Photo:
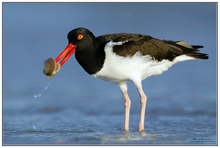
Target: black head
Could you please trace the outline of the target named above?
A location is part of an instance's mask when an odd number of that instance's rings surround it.
[[[69,42],[69,44],[67,46],[54,61],[58,62],[62,59],[61,63],[60,61],[60,66],[62,66],[75,51],[77,55],[78,54],[83,52],[81,51],[85,51],[90,52],[94,50],[95,45],[95,41],[96,39],[92,32],[87,29],[83,28],[77,28],[69,32],[67,37]]]
[[[95,37],[92,32],[85,28],[77,28],[73,30],[72,30],[69,32],[67,37],[69,42],[70,43],[76,46],[76,51],[88,50],[94,47],[95,41]]]

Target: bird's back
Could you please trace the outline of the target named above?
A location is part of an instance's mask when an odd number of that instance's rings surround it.
[[[207,54],[200,53],[198,52],[198,48],[203,48],[203,46],[197,45],[190,45],[184,41],[176,41],[160,40],[147,35],[137,34],[118,33],[116,34],[109,34],[101,36],[100,36],[96,39],[104,41],[106,43],[110,41],[117,42],[123,42],[123,44],[121,45],[117,45],[113,46],[113,52],[120,56],[132,56],[139,52],[144,56],[149,55],[154,59],[158,61],[161,61],[165,59],[172,61],[178,56],[185,55],[201,59],[208,59],[208,58]]]

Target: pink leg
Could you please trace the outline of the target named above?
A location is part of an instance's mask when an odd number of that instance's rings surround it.
[[[147,102],[147,98],[142,88],[141,82],[140,84],[135,86],[137,87],[140,97],[141,108],[140,113],[140,119],[138,131],[141,132],[145,131],[144,130],[144,126],[145,112]]]
[[[130,110],[131,102],[127,92],[127,86],[126,82],[125,82],[118,84],[118,85],[122,92],[124,99],[125,114],[124,123],[124,128],[125,132],[129,132],[129,120]]]

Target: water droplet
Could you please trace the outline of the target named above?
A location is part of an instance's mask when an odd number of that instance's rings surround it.
[[[48,88],[48,86],[46,86],[44,90],[47,90]]]
[[[39,93],[38,96],[39,98],[41,95],[41,93]]]
[[[34,124],[33,126],[32,126],[34,130],[37,128]]]

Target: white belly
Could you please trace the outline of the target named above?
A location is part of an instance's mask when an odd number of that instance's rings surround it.
[[[153,75],[157,75],[161,74],[174,64],[178,62],[187,60],[194,59],[194,58],[183,55],[178,57],[173,61],[165,60],[163,60],[159,62],[151,59],[153,58],[149,55],[144,56],[139,52],[138,52],[134,55],[132,57],[128,56],[126,57],[120,56],[114,53],[112,49],[113,46],[117,44],[117,45],[121,45],[123,43],[121,42],[116,43],[112,42],[110,42],[106,45],[105,49],[106,57],[103,67],[100,71],[93,75],[94,77],[98,77],[107,81],[114,82],[116,83],[129,80],[136,81],[140,81],[144,79]]]

